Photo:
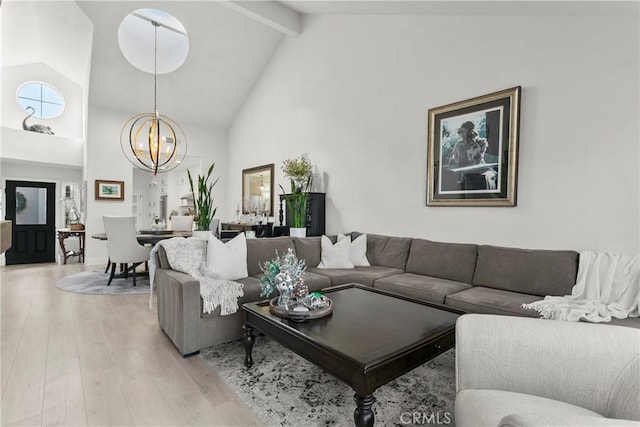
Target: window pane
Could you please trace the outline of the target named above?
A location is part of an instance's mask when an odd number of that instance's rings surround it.
[[[20,88],[18,95],[21,97],[38,100],[41,98],[41,84],[34,83],[30,83],[25,85]]]
[[[16,225],[31,225],[35,224],[40,225],[46,225],[47,195],[46,188],[24,187],[16,187]]]
[[[63,107],[62,105],[43,103],[42,106],[42,117],[56,117],[60,115],[62,113]]]
[[[42,100],[49,103],[60,104],[64,103],[63,102],[60,96],[55,89],[45,85],[42,85]]]
[[[18,100],[22,108],[25,112],[29,106],[33,107],[36,112],[34,116],[39,117],[41,116],[40,105],[41,105],[39,101],[29,100],[23,98],[19,98]],[[31,112],[30,110],[29,113]]]

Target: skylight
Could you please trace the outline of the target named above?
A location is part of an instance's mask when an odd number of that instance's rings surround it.
[[[121,23],[118,32],[118,41],[121,51],[129,63],[140,70],[154,74],[154,45],[155,29],[157,28],[158,45],[157,66],[157,74],[164,74],[174,71],[185,62],[189,48],[189,39],[185,28],[174,16],[162,10],[147,8],[136,10],[125,17]],[[154,26],[151,22],[156,22],[158,26]]]

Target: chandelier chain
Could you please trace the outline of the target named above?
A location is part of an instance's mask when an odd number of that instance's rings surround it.
[[[155,21],[152,21],[152,25],[154,26],[154,111],[157,115],[157,35],[159,23]]]

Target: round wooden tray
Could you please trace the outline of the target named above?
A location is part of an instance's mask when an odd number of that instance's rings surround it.
[[[302,322],[306,320],[321,318],[329,315],[333,310],[333,303],[328,297],[329,305],[326,307],[321,309],[310,311],[303,311],[285,310],[277,305],[278,296],[270,301],[270,312],[276,316],[289,319],[298,322]]]

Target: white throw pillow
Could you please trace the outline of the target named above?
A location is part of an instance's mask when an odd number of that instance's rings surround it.
[[[366,256],[367,248],[367,234],[362,234],[355,239],[351,241],[350,258],[352,263],[356,266],[371,266]]]
[[[236,237],[226,243],[219,240],[213,235],[209,235],[207,250],[206,275],[214,278],[228,280],[236,280],[248,277],[247,262],[247,248],[245,234],[240,232]]]
[[[324,269],[332,268],[345,269],[352,269],[354,266],[350,259],[351,241],[343,235],[342,238],[338,237],[338,242],[334,245],[328,237],[323,235],[321,238],[321,261],[317,268]]]

